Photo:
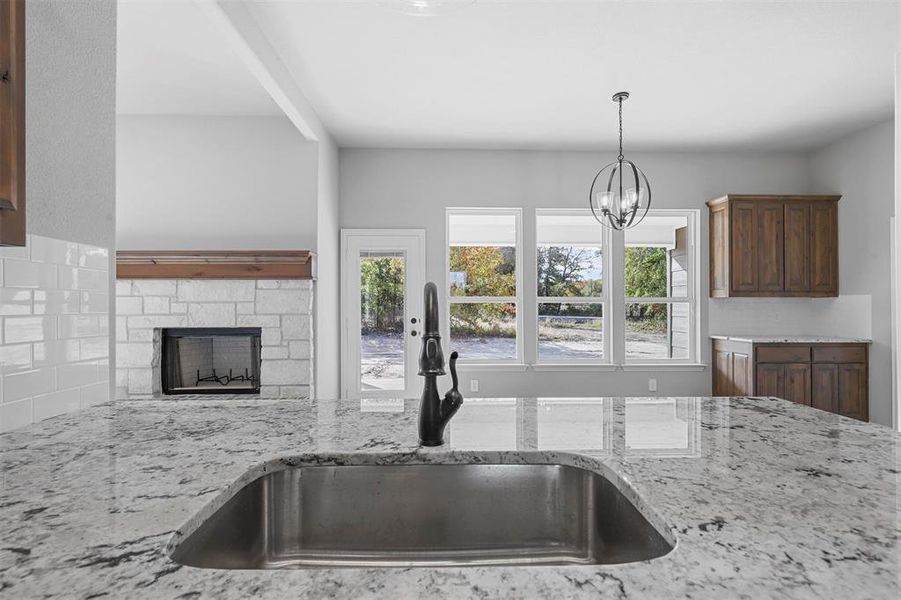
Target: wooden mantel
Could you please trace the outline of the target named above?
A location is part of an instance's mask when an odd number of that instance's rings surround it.
[[[314,279],[314,254],[308,251],[266,250],[252,251],[118,251],[116,257],[116,278],[121,279],[304,279],[309,280]]]

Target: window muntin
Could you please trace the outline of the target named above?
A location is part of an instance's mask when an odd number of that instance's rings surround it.
[[[521,338],[522,327],[521,304],[521,211],[517,209],[447,209],[447,291],[450,349],[458,351],[462,361],[499,362],[518,362],[522,361]]]
[[[624,232],[624,258],[623,289],[624,301],[623,322],[626,362],[692,361],[695,342],[695,325],[694,294],[692,290],[694,250],[694,221],[689,211],[652,210],[639,225]]]
[[[605,271],[604,232],[588,210],[536,210],[536,248],[537,330],[536,337],[538,363],[591,362],[603,362],[608,355],[604,333],[607,326],[605,315]]]

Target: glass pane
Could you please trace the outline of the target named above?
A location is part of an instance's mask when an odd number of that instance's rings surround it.
[[[602,252],[600,248],[576,246],[539,246],[537,250],[538,296],[567,297],[598,297],[603,294],[602,279]]]
[[[486,214],[449,214],[449,242],[450,246],[448,284],[449,293],[453,296],[480,296],[499,297],[516,295],[516,252],[516,216],[512,214]]]
[[[687,269],[690,263],[688,232],[688,217],[684,215],[659,215],[649,214],[639,225],[625,231],[625,292],[627,297],[688,297],[688,285]]]
[[[579,359],[600,360],[604,357],[603,318],[603,304],[576,304],[540,303],[538,307],[538,355],[540,361],[549,362]]]
[[[681,302],[669,304],[664,303],[650,304],[628,303],[625,308],[625,347],[627,360],[680,359],[689,359],[689,350],[690,312],[688,303]]]
[[[516,305],[512,303],[476,303],[472,304],[450,304],[450,349],[458,352],[461,359],[508,360],[517,359],[516,342]]]
[[[368,390],[403,390],[405,386],[404,327],[405,260],[403,252],[361,252],[360,258],[361,322],[361,389],[364,393]]]

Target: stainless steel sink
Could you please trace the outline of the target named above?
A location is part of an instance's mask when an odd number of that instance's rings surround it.
[[[303,466],[267,473],[245,486],[171,550],[175,562],[196,567],[235,569],[388,566],[571,565],[607,564],[646,560],[665,555],[673,547],[611,482],[598,473],[571,466],[544,464],[413,464],[405,465],[329,466]]]

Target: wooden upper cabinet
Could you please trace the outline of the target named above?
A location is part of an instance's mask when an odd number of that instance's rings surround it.
[[[784,204],[784,221],[785,243],[784,252],[785,290],[791,292],[804,292],[811,289],[811,207],[809,202],[801,201],[796,201]]]
[[[0,5],[0,246],[24,246],[26,238],[25,213],[25,0],[4,0]]]
[[[838,238],[837,205],[840,196],[768,196],[730,195],[707,202],[710,212],[710,296],[715,298],[730,297],[753,297],[802,296],[817,297],[838,296]]]

